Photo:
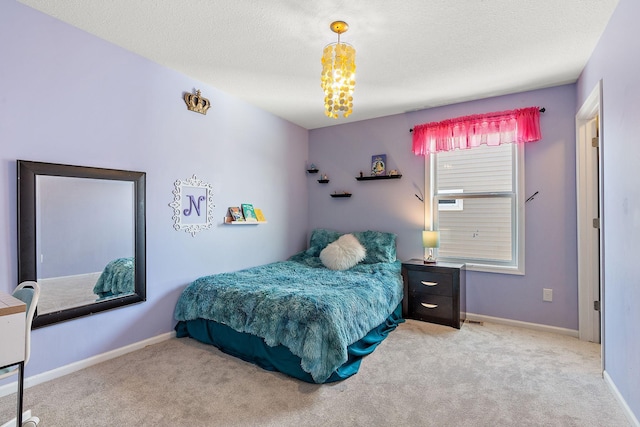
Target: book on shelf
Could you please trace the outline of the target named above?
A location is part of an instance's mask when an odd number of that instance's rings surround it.
[[[245,221],[251,222],[250,221],[256,222],[257,220],[254,209],[253,205],[248,203],[243,203],[245,204],[241,204],[242,212],[244,216]]]
[[[230,217],[232,221],[244,221],[244,217],[243,213],[240,208],[241,207],[229,207],[228,209],[229,213],[229,217]]]
[[[254,208],[254,211],[257,221],[261,222],[265,222],[266,220],[263,213],[261,209],[257,208]]]

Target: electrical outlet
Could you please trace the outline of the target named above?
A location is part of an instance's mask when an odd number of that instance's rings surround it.
[[[552,302],[553,296],[553,290],[548,288],[543,288],[543,301],[550,302]]]

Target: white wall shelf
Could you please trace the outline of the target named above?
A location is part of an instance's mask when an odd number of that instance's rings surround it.
[[[234,225],[254,225],[265,224],[269,222],[267,221],[233,221],[230,217],[226,217],[225,216],[223,224]]]

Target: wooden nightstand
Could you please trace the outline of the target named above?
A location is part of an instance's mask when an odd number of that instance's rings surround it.
[[[465,319],[466,309],[466,272],[463,264],[446,263],[424,264],[422,260],[412,259],[402,263],[402,274],[404,282],[403,314],[404,318],[414,319],[451,326],[459,329]]]

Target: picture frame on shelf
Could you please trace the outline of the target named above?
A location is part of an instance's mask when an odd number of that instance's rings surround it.
[[[386,154],[378,154],[372,156],[371,161],[371,176],[386,176]]]

